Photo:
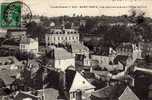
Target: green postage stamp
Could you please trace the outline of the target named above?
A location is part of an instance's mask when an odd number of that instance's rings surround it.
[[[25,26],[31,21],[32,15],[30,8],[24,3],[20,1],[15,1],[17,2],[5,3],[1,3],[0,6],[1,10],[0,11],[0,27],[3,28],[19,28],[23,26]]]
[[[21,26],[21,11],[22,5],[19,3],[2,3],[1,5],[0,3],[1,11],[0,21],[1,25],[0,24],[1,28],[17,28]]]

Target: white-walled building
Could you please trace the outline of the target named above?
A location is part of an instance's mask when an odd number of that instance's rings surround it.
[[[34,39],[25,37],[21,39],[23,40],[20,41],[20,50],[21,52],[25,52],[35,54],[39,53],[38,52],[38,48],[39,48],[38,44],[38,40],[36,39]]]
[[[73,53],[71,53],[66,50],[62,48],[54,48],[52,52],[51,50],[51,59],[53,62],[52,61],[52,66],[56,68],[57,69],[62,70],[60,71],[65,71],[68,67],[72,66],[75,67],[75,59],[73,55],[71,54]]]
[[[74,58],[77,58],[77,56],[83,56],[83,60],[82,61],[84,66],[90,66],[90,62],[89,53],[89,48],[81,43],[71,43],[71,50],[72,54],[76,57]]]
[[[116,56],[107,56],[95,55],[91,55],[91,60],[93,61],[97,61],[99,65],[109,65],[110,62],[114,62],[113,61],[115,57]]]
[[[117,55],[121,55],[132,56],[134,61],[136,59],[138,58],[142,58],[141,55],[142,51],[140,45],[138,45],[130,43],[123,43],[119,45],[116,49]]]
[[[81,100],[89,100],[90,97],[92,92],[94,92],[95,86],[90,83],[78,72],[76,72],[75,76],[70,89],[69,92],[70,96],[70,100],[79,100],[75,98],[81,98]]]
[[[78,31],[77,31],[73,29],[51,29],[49,34],[46,34],[45,36],[45,40],[46,46],[48,46],[54,44],[58,45],[59,44],[64,44],[68,43],[79,42],[79,35]]]

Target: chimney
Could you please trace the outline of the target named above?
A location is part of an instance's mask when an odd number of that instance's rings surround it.
[[[76,100],[82,100],[82,92],[79,88],[76,92]]]

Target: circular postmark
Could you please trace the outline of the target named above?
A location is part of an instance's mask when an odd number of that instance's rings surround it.
[[[30,9],[27,5],[27,4],[24,3],[20,1],[14,1],[16,2],[9,3],[5,9],[4,12],[4,19],[5,23],[9,26],[9,25],[11,26],[15,26],[17,27],[22,26],[27,24],[31,21],[32,17],[32,13]]]

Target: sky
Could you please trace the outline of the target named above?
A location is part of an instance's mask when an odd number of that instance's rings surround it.
[[[118,16],[126,14],[129,14],[132,9],[135,9],[140,10],[145,12],[145,16],[152,17],[152,8],[151,3],[152,5],[152,0],[21,0],[24,2],[29,6],[31,10],[33,15],[40,15],[52,17],[53,16],[61,16],[66,15],[71,16],[75,13],[76,15],[91,16],[99,16],[103,15],[112,16]],[[13,1],[15,0],[0,0],[2,2],[8,2]]]

